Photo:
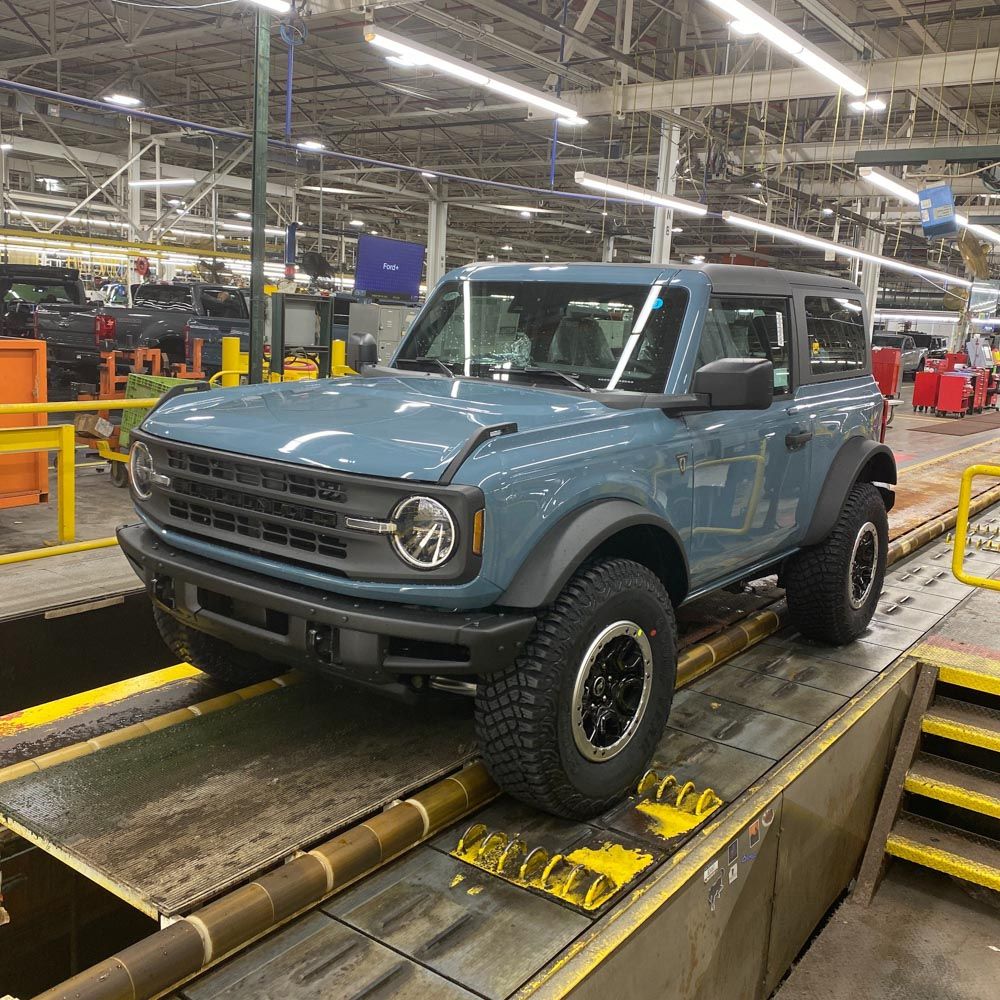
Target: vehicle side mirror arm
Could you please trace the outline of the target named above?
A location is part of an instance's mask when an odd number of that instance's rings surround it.
[[[657,408],[669,416],[679,416],[689,412],[700,412],[712,409],[710,396],[703,393],[688,393],[675,395],[649,396],[643,408]]]

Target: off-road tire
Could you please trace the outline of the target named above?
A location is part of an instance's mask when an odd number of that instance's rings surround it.
[[[882,592],[888,545],[888,520],[884,502],[877,488],[870,483],[857,483],[849,492],[833,530],[821,543],[803,550],[787,560],[782,574],[792,623],[804,636],[837,645],[844,645],[857,639],[869,625]],[[869,523],[875,526],[878,542],[878,552],[873,584],[861,607],[853,607],[850,598],[850,565],[855,543],[864,525]]]
[[[277,675],[282,672],[282,668],[214,637],[200,632],[185,625],[154,604],[153,610],[155,622],[162,638],[169,649],[180,660],[188,662],[230,689],[246,686]]]
[[[669,712],[676,678],[676,625],[669,597],[657,576],[639,563],[617,557],[586,564],[570,580],[552,605],[541,611],[535,631],[514,664],[506,670],[479,678],[475,704],[475,722],[479,745],[489,772],[504,790],[523,801],[557,815],[584,820],[606,810],[636,785],[661,738]],[[653,667],[648,702],[631,738],[616,755],[601,761],[588,760],[575,745],[571,720],[574,684],[589,647],[601,630],[623,619],[642,627],[649,642]]]

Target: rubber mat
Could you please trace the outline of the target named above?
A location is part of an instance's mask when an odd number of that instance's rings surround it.
[[[183,914],[237,882],[243,881],[302,847],[327,838],[338,829],[452,770],[473,755],[472,702],[456,699],[417,708],[367,694],[307,681],[0,786],[0,820],[152,916]]]
[[[922,432],[961,436],[971,435],[988,430],[1000,428],[1000,412],[994,411],[972,416],[953,418],[938,418],[937,421],[912,428],[912,432]]]

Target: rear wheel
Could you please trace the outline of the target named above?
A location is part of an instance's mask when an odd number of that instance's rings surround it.
[[[178,659],[189,663],[228,687],[236,688],[254,683],[274,676],[281,672],[280,667],[213,637],[186,626],[154,604],[153,611],[156,625],[166,645]]]
[[[857,483],[850,491],[834,528],[823,542],[801,551],[787,561],[783,575],[790,615],[793,623],[803,635],[838,645],[846,644],[858,638],[869,625],[882,591],[888,545],[888,520],[883,499],[877,488],[870,483]]]
[[[516,663],[505,671],[480,678],[477,688],[475,717],[478,740],[486,765],[495,779],[510,794],[552,813],[582,819],[606,810],[633,786],[645,769],[662,734],[672,699],[676,673],[676,640],[673,608],[659,579],[643,565],[624,559],[605,559],[584,567],[571,579],[552,606],[541,615],[535,633]]]

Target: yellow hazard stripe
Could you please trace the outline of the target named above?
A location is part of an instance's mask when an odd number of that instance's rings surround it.
[[[150,691],[175,681],[192,678],[200,675],[200,671],[186,662],[72,695],[0,717],[0,738],[13,735],[97,708],[111,705],[137,694]]]
[[[957,722],[931,714],[926,714],[922,721],[922,729],[925,733],[942,737],[966,744],[1000,752],[1000,734],[993,730],[968,724]]]
[[[886,846],[887,852],[894,856],[1000,892],[1000,868],[976,862],[962,856],[917,842],[896,834],[890,834]]]
[[[909,792],[952,805],[987,816],[1000,819],[1000,782],[998,782],[996,794],[988,794],[972,790],[950,782],[944,782],[916,773],[909,773],[904,782],[904,787]]]
[[[938,668],[940,681],[946,683],[1000,696],[1000,659],[988,655],[988,651],[978,647],[974,651],[966,652],[927,642],[915,647],[909,651],[909,655],[922,661],[930,663]]]

